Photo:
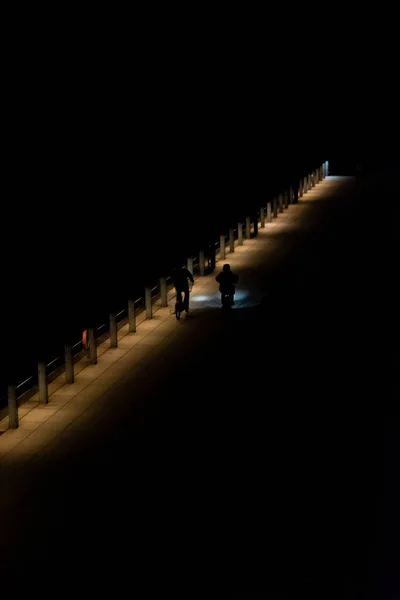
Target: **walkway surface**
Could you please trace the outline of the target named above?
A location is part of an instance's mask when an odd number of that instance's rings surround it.
[[[63,385],[63,377],[51,384],[49,404],[41,407],[35,397],[20,409],[20,429],[5,431],[0,437],[1,498],[0,505],[0,568],[4,576],[39,577],[61,589],[66,582],[83,580],[101,588],[103,578],[129,582],[131,592],[175,589],[190,598],[195,592],[293,590],[311,594],[325,589],[322,584],[354,591],[374,577],[373,522],[374,445],[367,434],[375,422],[359,386],[370,364],[366,351],[370,337],[359,309],[368,283],[363,261],[364,217],[359,186],[354,178],[328,177],[263,229],[225,258],[240,277],[233,311],[222,312],[215,277],[223,263],[218,261],[215,273],[196,280],[191,297],[192,317],[177,322],[169,308],[157,307],[154,318],[140,323],[134,335],[121,328],[118,349],[110,349],[108,340],[99,347],[98,365],[79,364],[74,385]]]

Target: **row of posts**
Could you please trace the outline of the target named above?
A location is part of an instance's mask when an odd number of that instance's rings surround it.
[[[300,180],[296,190],[292,187],[275,197],[266,206],[260,208],[260,214],[253,223],[255,237],[258,232],[258,223],[263,228],[287,208],[290,204],[294,203],[318,183],[328,175],[328,163],[324,162],[321,166]],[[45,362],[41,360],[38,364],[38,380],[39,402],[46,405],[49,399],[48,390],[48,382]],[[15,385],[8,385],[9,428],[18,428],[18,405]],[[72,344],[65,344],[65,375],[67,384],[74,384],[74,368]],[[93,365],[97,364],[97,352],[95,328],[88,328],[88,362]],[[243,227],[243,223],[239,221],[237,231],[237,241],[239,246],[243,245],[243,240],[251,239],[251,217],[247,216]],[[116,313],[109,313],[110,348],[118,348],[118,333]],[[134,300],[128,300],[128,315],[129,333],[136,333],[136,312]],[[145,290],[145,305],[146,319],[151,319],[153,315],[152,290],[148,286]],[[167,279],[163,276],[160,280],[160,297],[161,307],[168,307]],[[199,254],[199,275],[204,277],[206,270],[205,251],[201,250]],[[226,259],[226,235],[221,234],[219,243],[221,260]],[[235,246],[234,229],[230,227],[228,237],[229,252],[233,254]],[[214,248],[210,260],[210,269],[214,269],[216,260]],[[188,269],[193,273],[193,259],[188,257],[187,264]]]

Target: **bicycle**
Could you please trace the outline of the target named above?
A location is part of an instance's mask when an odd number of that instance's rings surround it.
[[[222,308],[226,309],[230,309],[234,303],[234,292],[221,292],[221,304]]]
[[[177,320],[181,319],[180,318],[181,313],[184,309],[183,304],[182,291],[177,291],[175,306],[175,315]]]
[[[177,290],[176,294],[176,298],[174,314],[175,314],[177,320],[180,320],[181,314],[185,309],[184,307],[183,296],[183,291],[181,290]],[[191,282],[188,287],[189,291],[189,296],[191,292],[193,285]]]

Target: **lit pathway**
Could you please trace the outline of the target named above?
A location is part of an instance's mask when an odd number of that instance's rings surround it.
[[[7,429],[7,419],[0,423],[0,502],[0,560],[7,558],[14,568],[16,557],[21,557],[20,575],[28,567],[35,567],[45,555],[67,572],[69,567],[59,558],[59,553],[69,557],[69,547],[90,554],[97,549],[96,534],[105,535],[105,523],[114,532],[113,520],[122,515],[124,529],[130,517],[134,523],[134,540],[152,539],[147,535],[148,524],[167,505],[172,489],[185,493],[187,482],[179,471],[174,481],[171,464],[178,468],[180,454],[190,462],[193,485],[198,486],[205,468],[212,481],[203,487],[210,494],[214,494],[215,482],[230,466],[225,453],[235,451],[225,424],[230,418],[231,405],[225,410],[213,395],[216,378],[231,368],[242,369],[241,356],[258,353],[257,336],[247,336],[247,318],[256,335],[258,307],[275,291],[269,275],[275,265],[283,265],[282,278],[287,278],[286,259],[288,251],[296,254],[299,242],[309,238],[308,233],[318,231],[325,216],[319,209],[325,205],[335,206],[339,194],[339,214],[345,204],[340,204],[340,192],[348,185],[341,178],[329,177],[307,193],[298,204],[292,205],[242,246],[236,244],[234,254],[227,253],[226,260],[239,277],[235,302],[235,324],[243,333],[238,341],[235,330],[230,338],[233,345],[224,347],[229,321],[221,313],[219,292],[215,277],[225,261],[218,261],[214,273],[196,279],[191,298],[192,318],[177,321],[172,314],[173,298],[169,296],[169,308],[156,305],[152,320],[138,319],[136,334],[129,334],[126,326],[119,330],[118,349],[110,349],[108,339],[98,347],[98,365],[88,365],[84,360],[75,365],[75,384],[64,385],[64,374],[49,385],[49,404],[41,406],[36,396],[20,408],[20,427],[16,430]],[[239,380],[237,396],[242,403],[233,430],[253,416],[252,393],[270,412],[276,404],[286,410],[287,402],[265,403],[264,373],[257,371],[256,377],[263,385],[257,388],[245,382],[245,391]],[[175,393],[181,354],[192,357],[197,365],[183,383],[183,402],[168,410]],[[151,402],[156,413],[158,401],[166,409],[161,418],[164,438],[160,439],[158,427],[147,426],[145,410],[141,411],[140,403]],[[279,326],[289,320],[274,299],[268,306],[276,307],[277,313],[266,313]],[[211,443],[217,410],[224,425],[214,433],[223,446],[220,454]],[[289,425],[269,418],[280,439],[285,437]],[[251,464],[258,470],[263,468],[253,454],[246,456],[246,474]],[[283,386],[282,374],[276,373],[275,394],[280,400]],[[262,339],[276,345],[281,333],[274,337],[270,329]],[[250,448],[253,434],[243,430],[240,438]],[[109,548],[124,547],[123,537],[109,541]],[[195,438],[196,452],[190,452],[187,436]],[[126,427],[143,417],[144,427]],[[290,346],[281,360],[285,365],[292,350]],[[137,526],[146,527],[146,535],[139,537]],[[231,464],[236,482],[238,460]],[[265,437],[276,445],[271,430]],[[277,453],[267,450],[273,464]],[[268,365],[267,343],[262,354]],[[210,359],[206,355],[210,345],[214,344]],[[239,356],[239,361],[231,361],[232,353]],[[268,393],[274,394],[269,378]],[[186,465],[181,469],[187,478],[188,469]],[[134,489],[132,497],[124,485]],[[85,539],[81,528],[89,528]],[[155,507],[151,504],[154,498],[160,503]],[[169,446],[177,445],[177,455]],[[179,488],[180,481],[185,481],[184,489]],[[75,476],[75,468],[84,470]],[[64,538],[70,534],[69,546]],[[204,374],[196,370],[198,363]],[[173,504],[179,507],[179,497]],[[108,540],[113,535],[108,528]],[[161,522],[168,523],[170,515]]]
[[[147,321],[143,312],[137,320],[137,333],[129,334],[127,324],[119,330],[118,348],[110,349],[109,338],[98,347],[98,364],[89,366],[85,359],[75,365],[75,382],[70,385],[65,384],[65,374],[61,375],[49,385],[49,404],[40,406],[37,394],[19,409],[19,428],[15,430],[8,429],[8,416],[0,422],[0,430],[5,431],[0,437],[0,455],[1,485],[5,485],[7,476],[16,464],[20,468],[35,459],[39,460],[49,451],[53,451],[55,444],[62,444],[72,429],[90,421],[92,411],[100,406],[105,393],[128,371],[139,373],[154,357],[156,353],[168,351],[168,344],[181,343],[180,336],[185,335],[185,315],[179,323],[171,314],[173,303],[173,293],[169,292],[169,307],[163,309],[158,302],[154,305],[153,319]],[[217,253],[217,264],[215,272],[196,279],[191,296],[191,311],[194,317],[209,309],[220,310],[220,295],[214,278],[224,262],[229,262],[233,270],[239,274],[234,310],[258,304],[265,292],[252,277],[252,271],[260,261],[274,260],[274,246],[279,238],[270,234],[295,230],[310,201],[315,201],[337,184],[337,178],[327,178],[308,192],[298,204],[292,205],[258,232],[258,237],[247,240],[240,247],[235,240],[235,252],[230,254],[227,248],[226,260],[221,262]],[[195,326],[202,321],[196,321],[190,326]],[[18,478],[18,469],[13,473]]]
[[[7,419],[0,423],[0,566],[2,591],[20,594],[25,583],[31,595],[49,585],[54,596],[72,583],[74,593],[105,594],[107,581],[112,596],[163,597],[170,589],[187,598],[209,588],[232,598],[238,593],[269,592],[270,583],[280,593],[273,597],[325,597],[327,584],[336,597],[363,598],[387,597],[378,593],[359,595],[359,590],[373,590],[373,581],[384,560],[375,536],[376,509],[382,498],[382,426],[380,407],[387,375],[386,362],[382,371],[386,333],[379,304],[380,290],[375,244],[370,245],[377,228],[377,212],[392,196],[394,180],[379,178],[328,177],[275,219],[225,259],[240,276],[233,312],[221,312],[215,276],[222,266],[221,260],[213,274],[196,280],[191,301],[193,317],[176,322],[170,308],[157,308],[151,321],[139,320],[136,335],[119,330],[119,348],[110,350],[108,340],[98,348],[98,364],[90,367],[84,360],[76,365],[76,383],[66,386],[63,375],[50,385],[49,404],[41,407],[35,397],[20,408],[20,429],[7,431]],[[398,498],[393,493],[385,518],[395,545]],[[397,449],[395,401],[391,450]],[[397,475],[394,451],[391,466]]]

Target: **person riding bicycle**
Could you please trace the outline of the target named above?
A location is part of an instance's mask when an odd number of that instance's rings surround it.
[[[239,277],[234,273],[232,271],[229,264],[224,264],[223,269],[215,278],[219,284],[219,290],[221,293],[221,303],[224,296],[229,295],[231,299],[233,305],[234,303],[235,286],[238,281]]]
[[[181,301],[182,293],[183,295],[183,308],[188,314],[189,310],[189,296],[190,292],[189,287],[189,280],[193,286],[194,282],[194,278],[192,273],[184,266],[180,268],[173,268],[171,274],[172,281],[176,291],[176,296],[177,302]]]

